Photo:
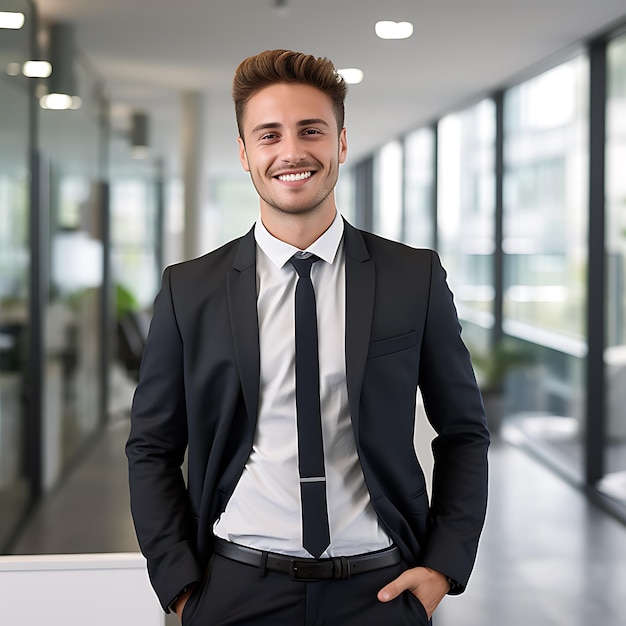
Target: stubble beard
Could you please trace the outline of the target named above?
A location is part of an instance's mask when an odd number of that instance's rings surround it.
[[[319,190],[321,193],[315,196],[309,204],[301,204],[297,203],[287,205],[271,195],[263,188],[256,179],[254,174],[250,171],[251,180],[262,202],[277,212],[285,216],[303,215],[315,213],[323,208],[332,194],[336,185],[338,178],[338,167],[327,174],[326,181],[330,183],[328,187],[324,187]],[[317,170],[315,176],[320,175],[323,170]]]

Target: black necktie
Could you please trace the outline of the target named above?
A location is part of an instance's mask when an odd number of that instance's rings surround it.
[[[302,519],[303,547],[314,557],[319,558],[330,543],[330,538],[327,509],[326,487],[320,407],[318,342],[315,295],[310,275],[311,266],[319,258],[313,255],[306,258],[291,257],[290,261],[299,277],[296,287],[295,298],[296,407],[297,411],[298,449]]]

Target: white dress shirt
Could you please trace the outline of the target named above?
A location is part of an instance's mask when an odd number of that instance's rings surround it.
[[[309,252],[321,258],[312,266],[311,277],[315,289],[318,329],[321,409],[331,543],[323,556],[345,556],[378,550],[391,546],[391,541],[380,525],[371,504],[356,450],[348,404],[345,362],[345,262],[343,250],[343,220],[338,212],[330,228],[304,251],[273,237],[258,219],[255,226],[258,318],[260,349],[260,398],[258,419],[253,448],[241,477],[222,515],[215,524],[214,531],[217,536],[241,545],[301,557],[311,556],[302,546],[301,511],[298,467],[295,386],[295,329],[294,300],[297,275],[289,260],[297,252]]]

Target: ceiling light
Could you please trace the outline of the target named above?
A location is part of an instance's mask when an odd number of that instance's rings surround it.
[[[19,12],[10,12],[0,11],[0,28],[7,29],[12,29],[16,30],[22,28],[24,24],[25,18],[24,14]]]
[[[17,76],[20,74],[21,70],[21,66],[20,64],[15,62],[10,62],[12,63],[8,63],[5,69],[7,75],[12,76]]]
[[[57,93],[45,93],[39,97],[39,101],[40,107],[44,109],[55,110],[77,110],[81,108],[82,104],[82,99],[78,96],[71,96],[67,94]]]
[[[385,39],[405,39],[410,37],[413,32],[413,27],[412,23],[408,22],[380,21],[375,24],[375,31],[378,37]]]
[[[355,68],[347,68],[343,69],[338,69],[337,72],[342,76],[346,83],[351,84],[356,84],[360,83],[363,79],[363,73],[361,69]]]
[[[56,110],[79,109],[82,103],[81,98],[76,95],[76,78],[74,74],[74,36],[73,26],[65,23],[57,23],[50,27],[49,57],[51,62],[52,71],[47,82],[47,93],[41,96],[39,101],[42,108]]]
[[[46,61],[39,61],[31,60],[24,63],[22,70],[23,76],[38,78],[45,78],[49,77],[52,71],[52,66],[50,62]]]
[[[40,99],[40,105],[42,109],[57,110],[64,110],[71,109],[73,104],[73,99],[69,94],[56,93],[44,94]]]

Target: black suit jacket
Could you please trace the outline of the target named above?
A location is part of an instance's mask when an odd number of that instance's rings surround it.
[[[449,289],[436,252],[417,250],[355,229],[346,223],[344,238],[346,282],[346,371],[349,406],[358,453],[375,512],[409,565],[430,566],[466,586],[474,561],[486,510],[488,433],[482,404]],[[127,445],[132,511],[140,546],[147,559],[151,581],[164,608],[189,583],[200,580],[211,552],[212,527],[234,490],[250,452],[255,431],[259,397],[259,345],[256,299],[256,246],[252,232],[200,258],[167,268],[157,297],[132,409],[131,432]],[[413,446],[416,393],[419,385],[428,418],[438,435],[432,444],[435,460],[432,501],[428,500],[425,479]],[[180,469],[188,449],[188,485]]]

